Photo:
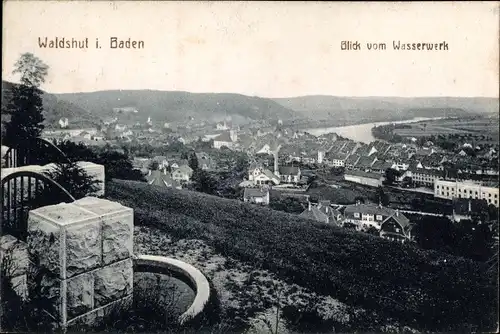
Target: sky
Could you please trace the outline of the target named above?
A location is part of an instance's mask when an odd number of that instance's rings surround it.
[[[265,97],[287,97],[307,95],[366,96],[472,96],[499,97],[499,2],[372,3],[296,2],[142,2],[17,1],[7,0],[3,5],[3,79],[16,82],[19,78],[11,74],[15,62],[22,53],[32,52],[49,66],[49,74],[42,88],[50,93],[61,93],[121,89],[144,89],[201,92],[226,92]],[[38,38],[89,39],[89,49],[45,49],[39,47]],[[405,43],[429,42],[433,43],[448,42],[449,51],[393,51],[393,40]],[[109,49],[109,37],[144,41],[144,49]],[[341,41],[360,41],[361,51],[341,51]],[[366,50],[367,42],[386,43],[387,51]],[[95,49],[95,38],[100,40],[101,49]]]

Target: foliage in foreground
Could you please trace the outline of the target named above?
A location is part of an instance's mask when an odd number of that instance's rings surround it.
[[[488,275],[484,264],[432,251],[424,251],[412,245],[401,245],[364,234],[311,222],[292,215],[254,206],[237,201],[222,199],[193,192],[156,188],[143,183],[122,181],[116,181],[109,184],[107,197],[134,208],[136,224],[155,225],[177,238],[201,239],[209,243],[220,253],[258,265],[275,273],[283,280],[306,287],[320,294],[332,296],[347,304],[375,311],[383,322],[393,320],[420,330],[437,331],[457,331],[474,329],[486,331],[496,328],[497,299],[496,288],[496,271]]]

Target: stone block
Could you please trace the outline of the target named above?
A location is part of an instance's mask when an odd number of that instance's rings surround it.
[[[67,296],[66,300],[67,318],[71,319],[88,312],[92,310],[94,305],[94,275],[90,272],[67,279]]]
[[[93,163],[91,162],[81,161],[77,163],[80,167],[86,171],[88,175],[94,177],[95,180],[99,181],[99,183],[95,185],[99,188],[98,189],[95,193],[91,194],[87,194],[89,195],[98,196],[103,196],[105,192],[105,169],[103,165]]]
[[[91,270],[99,266],[102,256],[100,242],[100,220],[97,215],[74,204],[61,203],[36,209],[30,211],[28,221],[28,241],[30,253],[38,258],[39,265],[63,279],[84,272]]]
[[[68,227],[66,231],[66,276],[71,277],[78,274],[87,272],[100,266],[102,261],[101,242],[101,231],[100,224],[98,224],[94,221],[91,222]]]
[[[95,307],[99,307],[124,297],[133,293],[133,264],[131,258],[118,262],[112,264],[97,270],[94,273],[94,303]]]
[[[28,220],[28,249],[29,255],[36,266],[40,267],[55,275],[60,276],[62,272],[61,263],[62,259],[61,252],[61,229],[57,226],[37,216],[33,215],[31,210]]]
[[[107,265],[131,257],[133,253],[133,210],[118,203],[93,197],[87,197],[75,202],[75,204],[98,215],[101,219],[102,225],[102,249],[103,265]]]

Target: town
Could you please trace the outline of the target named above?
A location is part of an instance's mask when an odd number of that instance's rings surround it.
[[[143,123],[137,122],[131,125],[121,123],[118,117],[121,112],[137,115],[140,111],[132,107],[114,109],[118,116],[103,121],[99,128],[72,129],[67,118],[61,118],[53,130],[44,132],[43,136],[56,143],[69,141],[89,147],[110,147],[132,155],[134,167],[142,172],[149,184],[180,189],[202,189],[193,187],[194,168],[199,168],[213,178],[213,189],[207,189],[212,194],[234,198],[236,193],[241,201],[270,206],[286,197],[302,205],[301,216],[326,223],[366,231],[370,228],[375,229],[379,235],[404,242],[413,239],[411,220],[404,216],[444,215],[453,221],[476,218],[480,213],[475,209],[480,207],[492,217],[483,215],[481,223],[491,225],[497,218],[495,212],[499,206],[498,169],[498,141],[474,134],[437,136],[431,131],[432,121],[413,122],[413,127],[422,129],[418,140],[410,131],[407,136],[388,137],[383,135],[392,130],[404,130],[412,126],[391,123],[372,129],[374,142],[362,143],[331,133],[315,136],[306,131],[284,125],[282,120],[265,124],[259,123],[240,125],[232,124],[230,117],[215,123],[189,121],[183,124],[157,123],[150,117]],[[433,121],[438,124],[452,127],[467,121],[451,117]],[[467,124],[494,125],[495,119],[472,117]],[[406,203],[391,201],[392,197],[407,197]],[[358,189],[357,196],[352,196],[353,188]],[[382,192],[383,196],[371,196],[375,192]]]

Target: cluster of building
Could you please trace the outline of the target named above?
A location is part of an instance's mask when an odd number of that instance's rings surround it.
[[[344,206],[332,206],[330,201],[320,201],[315,206],[309,202],[309,207],[299,216],[309,219],[346,228],[352,228],[358,231],[368,232],[371,228],[378,236],[394,241],[405,242],[413,239],[411,234],[412,226],[409,219],[397,210],[373,204],[362,204],[358,202],[356,204]]]
[[[180,189],[190,183],[192,179],[193,170],[189,165],[187,160],[177,156],[168,157],[164,156],[157,156],[151,159],[143,158],[134,158],[133,163],[134,168],[141,170],[146,175],[146,179],[149,184],[176,188]],[[155,168],[151,168],[152,163],[156,165]]]

